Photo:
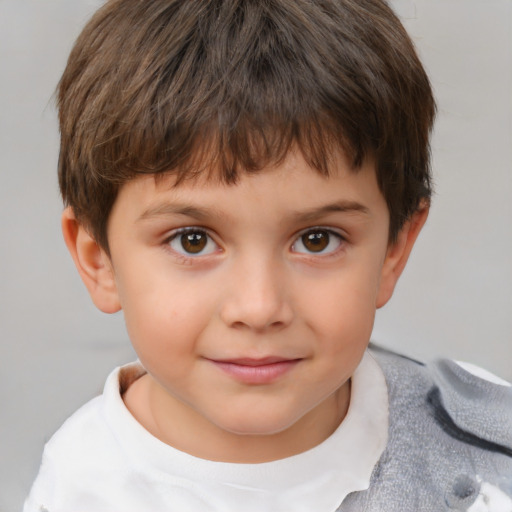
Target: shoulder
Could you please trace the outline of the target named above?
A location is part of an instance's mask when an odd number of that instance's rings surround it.
[[[425,405],[446,433],[461,440],[502,452],[512,457],[512,386],[507,382],[476,366],[445,359],[440,359],[428,364],[423,363],[383,348],[372,345],[371,352],[380,364],[386,377],[391,399],[424,399]]]
[[[127,427],[126,422],[134,421],[126,409],[123,396],[133,382],[146,373],[138,363],[132,363],[114,369],[107,378],[101,395],[94,398],[80,408],[65,421],[45,446],[45,455],[55,454],[65,451],[67,460],[72,452],[78,454],[82,451],[85,458],[90,453],[99,452],[104,456],[113,449],[112,438],[116,436],[116,431],[124,431]]]
[[[483,370],[472,366],[462,365],[454,361],[445,359],[435,361],[429,368],[432,374],[435,385],[429,392],[428,398],[437,420],[447,432],[482,448],[505,454],[512,458],[512,386]]]
[[[85,440],[97,435],[103,429],[102,414],[102,410],[104,406],[104,397],[102,395],[94,398],[82,406],[69,417],[65,421],[45,445],[45,453],[52,452],[57,452],[77,438]],[[74,446],[73,449],[81,449],[82,446]]]
[[[374,474],[373,494],[382,498],[398,482],[407,483],[417,500],[421,497],[427,510],[472,510],[493,511],[502,509],[490,507],[478,508],[478,503],[483,500],[490,503],[499,499],[512,510],[512,387],[487,373],[443,358],[427,365],[383,348],[372,346],[370,351],[384,371],[389,397],[389,441],[385,452]],[[404,501],[396,510],[405,510],[407,498],[402,495],[400,499]]]
[[[71,496],[79,496],[85,500],[89,489],[97,488],[117,473],[123,466],[115,436],[107,420],[108,413],[107,404],[110,394],[117,395],[121,401],[117,368],[108,378],[103,395],[94,398],[69,417],[45,445],[39,473],[33,485],[24,510],[42,510],[49,505],[55,507],[60,503],[66,503]]]
[[[67,419],[46,444],[43,457],[62,458],[67,461],[74,456],[79,456],[86,459],[96,450],[110,444],[112,434],[106,421],[108,402],[112,400],[111,396],[121,398],[119,392],[119,369],[115,369],[109,376],[106,382],[103,394],[94,398],[81,407]]]

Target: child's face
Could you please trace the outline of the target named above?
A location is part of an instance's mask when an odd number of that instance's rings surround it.
[[[378,187],[372,164],[368,163],[358,172],[350,171],[345,159],[340,159],[338,173],[326,179],[310,168],[300,155],[290,155],[281,167],[242,177],[237,185],[227,185],[205,180],[190,181],[173,188],[172,178],[157,182],[152,176],[137,178],[122,187],[108,223],[114,293],[124,313],[131,341],[169,413],[187,422],[233,434],[271,434],[308,423],[318,417],[330,423],[331,432],[342,418],[340,410],[346,411],[350,378],[361,359],[370,337],[376,308],[387,302],[392,289],[388,276],[394,253],[388,246],[389,215],[385,201]]]

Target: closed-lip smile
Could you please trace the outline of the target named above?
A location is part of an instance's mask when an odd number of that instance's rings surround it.
[[[293,359],[276,356],[269,356],[262,358],[241,358],[223,359],[217,360],[213,359],[209,359],[213,364],[229,376],[242,383],[249,384],[270,384],[286,374],[294,368],[301,360],[300,358]]]

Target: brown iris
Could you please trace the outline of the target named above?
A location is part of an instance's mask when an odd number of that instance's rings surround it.
[[[304,246],[308,251],[313,252],[320,252],[324,250],[328,246],[329,242],[329,233],[326,231],[313,231],[304,234],[301,238]]]
[[[207,244],[207,236],[204,232],[196,231],[194,232],[188,232],[181,235],[180,240],[182,246],[185,251],[192,254],[197,254],[204,250]]]

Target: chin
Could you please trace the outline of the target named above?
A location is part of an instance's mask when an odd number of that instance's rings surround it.
[[[298,418],[280,417],[270,417],[264,414],[252,414],[241,417],[224,418],[216,425],[224,430],[232,434],[243,436],[270,436],[281,433],[295,424]]]

